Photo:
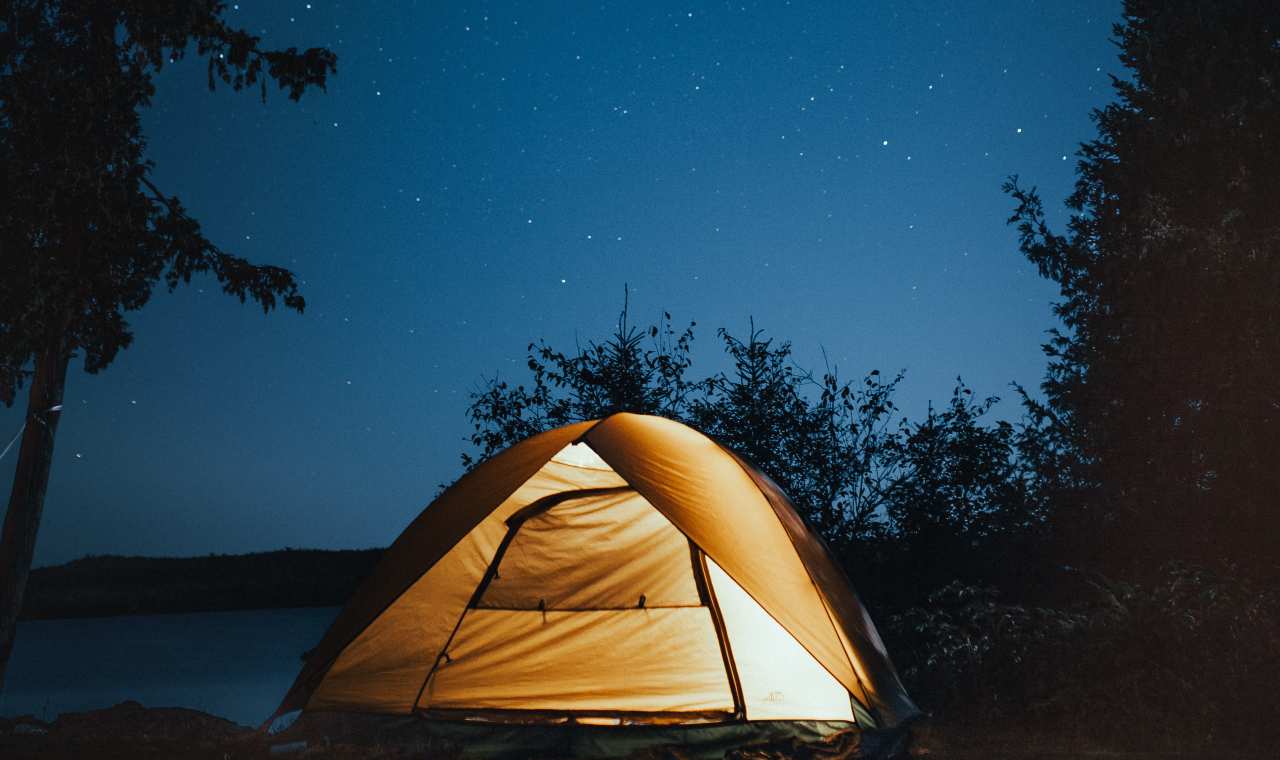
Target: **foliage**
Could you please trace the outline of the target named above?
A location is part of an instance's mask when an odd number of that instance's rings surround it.
[[[722,329],[717,332],[724,350],[733,363],[731,371],[714,374],[697,385],[700,392],[692,402],[688,421],[744,457],[777,481],[812,527],[836,549],[883,532],[883,491],[894,469],[885,459],[896,407],[891,399],[901,376],[885,381],[875,369],[858,384],[840,380],[837,370],[828,366],[820,378],[793,365],[791,343],[776,344],[752,324],[745,342]]]
[[[1064,489],[1083,524],[1109,525],[1107,558],[1145,564],[1186,553],[1217,564],[1233,554],[1274,569],[1276,536],[1280,534],[1280,473],[1270,460],[1280,448],[1280,404],[1274,392],[1280,369],[1280,214],[1280,153],[1274,136],[1280,132],[1280,5],[1252,0],[1215,2],[1127,0],[1122,21],[1113,28],[1128,77],[1112,80],[1119,100],[1094,113],[1099,137],[1081,146],[1075,190],[1067,202],[1073,213],[1064,235],[1050,230],[1039,194],[1011,179],[1006,188],[1018,205],[1010,221],[1018,226],[1023,254],[1060,287],[1062,299],[1055,308],[1063,326],[1044,347],[1051,361],[1043,386],[1055,431],[1073,452],[1071,481],[1086,490]],[[1076,545],[1084,552],[1096,539],[1081,535]]]
[[[903,421],[902,434],[893,441],[895,454],[902,471],[889,490],[888,512],[898,534],[908,540],[928,539],[943,534],[966,536],[978,540],[1011,530],[1034,528],[1044,519],[1027,496],[1031,486],[1018,456],[1018,436],[1012,423],[1001,420],[987,427],[979,421],[1000,400],[994,396],[978,402],[959,377],[950,401],[941,412],[930,405],[924,420],[913,425]]]
[[[900,590],[897,603],[908,603],[926,592],[958,579],[971,583],[1008,583],[1008,565],[1016,562],[1023,582],[1033,582],[1045,567],[1045,548],[1050,530],[1048,506],[1042,498],[1038,471],[1022,451],[1039,439],[1040,430],[1028,422],[1018,426],[1004,420],[985,421],[999,398],[992,396],[979,401],[958,377],[949,402],[940,409],[930,405],[922,421],[901,420],[896,435],[888,438],[886,456],[896,471],[884,494],[884,509],[895,541],[885,562],[893,567],[892,575],[908,574],[915,588]]]
[[[884,632],[904,666],[900,672],[914,694],[933,710],[979,710],[986,721],[1031,709],[1041,709],[1068,696],[1045,688],[1057,682],[1056,669],[1075,654],[1084,638],[1088,620],[1085,614],[1054,609],[1000,603],[998,589],[952,582],[929,595],[923,604],[887,617]]]
[[[463,453],[463,464],[469,468],[531,435],[576,421],[601,418],[620,411],[659,414],[679,419],[684,416],[691,387],[684,374],[690,365],[694,323],[678,334],[671,325],[670,315],[665,313],[659,323],[642,331],[629,324],[625,305],[614,333],[602,343],[591,342],[571,355],[553,348],[544,341],[528,344],[527,368],[531,374],[531,386],[514,385],[496,377],[472,394],[467,414],[473,425],[472,444],[480,449],[478,455]]]
[[[125,313],[142,307],[159,281],[171,289],[201,273],[213,274],[227,293],[270,310],[278,303],[300,311],[304,305],[292,273],[276,267],[253,265],[210,242],[177,198],[162,192],[152,182],[138,113],[152,101],[155,74],[191,48],[208,59],[208,87],[220,82],[237,89],[275,82],[295,101],[310,87],[323,87],[337,60],[329,50],[262,49],[259,38],[223,23],[224,2],[167,3],[154,0],[108,3],[74,0],[43,2],[17,0],[8,4],[0,26],[0,158],[7,198],[0,212],[0,400],[10,406],[30,373],[34,357],[51,345],[63,352],[82,352],[88,372],[103,370],[133,339]]]
[[[1095,574],[1076,573],[1068,605],[1032,607],[1001,602],[997,590],[953,583],[929,596],[927,602],[888,617],[883,630],[909,688],[929,710],[961,720],[986,722],[1013,718],[1047,724],[1087,723],[1091,732],[1112,745],[1152,751],[1234,744],[1236,750],[1272,748],[1280,735],[1271,718],[1273,685],[1280,676],[1280,596],[1243,578],[1173,562],[1162,568],[1148,585],[1121,581]]]
[[[1016,454],[1027,432],[1002,421],[988,425],[983,418],[997,399],[972,403],[970,391],[959,383],[947,408],[914,426],[901,417],[893,397],[902,374],[886,379],[875,369],[856,382],[842,380],[836,368],[826,366],[820,376],[795,365],[791,344],[770,339],[752,323],[745,339],[722,329],[716,333],[730,368],[696,379],[692,373],[693,325],[677,335],[668,314],[644,331],[628,326],[625,306],[616,331],[606,340],[566,354],[541,341],[529,345],[529,384],[517,384],[495,377],[474,393],[469,411],[477,454],[463,454],[468,467],[524,438],[550,428],[619,411],[659,414],[684,421],[720,441],[777,482],[806,520],[851,570],[877,573],[908,564],[926,589],[968,564],[967,578],[981,580],[998,571],[991,558],[1009,559],[1010,550],[1026,552],[1027,537],[1043,529],[1043,508],[1035,496],[1034,473],[1021,466]],[[909,589],[890,583],[878,584],[877,592],[907,602],[917,600],[921,589]]]
[[[715,437],[777,480],[805,516],[833,546],[842,547],[884,532],[883,493],[893,468],[886,460],[895,408],[891,397],[900,377],[885,382],[875,370],[858,385],[842,381],[831,367],[819,379],[792,364],[790,343],[775,344],[752,325],[746,341],[720,329],[718,336],[733,369],[697,379],[690,377],[693,324],[677,334],[668,315],[643,331],[628,325],[625,307],[614,333],[602,343],[593,342],[571,354],[560,351],[543,342],[529,344],[530,384],[512,384],[496,376],[473,394],[468,413],[473,425],[472,442],[479,453],[462,455],[468,468],[533,433],[584,419],[597,419],[619,411],[658,414],[689,423]]]

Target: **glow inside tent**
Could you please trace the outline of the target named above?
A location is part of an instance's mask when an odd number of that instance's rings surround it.
[[[478,466],[423,511],[391,546],[310,656],[276,714],[294,710],[367,712],[515,723],[568,721],[595,724],[698,724],[755,721],[846,721],[866,726],[892,726],[917,713],[850,583],[773,482],[715,441],[680,423],[658,417],[620,414],[535,435]]]

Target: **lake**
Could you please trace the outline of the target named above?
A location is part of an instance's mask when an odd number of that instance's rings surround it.
[[[331,607],[30,621],[20,622],[4,690],[0,697],[0,716],[31,715],[50,721],[63,712],[104,708],[132,698],[148,707],[188,707],[214,714],[248,726],[258,726],[276,707],[301,667],[301,654],[315,646],[341,608]]]

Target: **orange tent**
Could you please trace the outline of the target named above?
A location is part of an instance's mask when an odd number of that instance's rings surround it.
[[[715,441],[683,424],[657,417],[623,413],[538,434],[474,468],[421,513],[393,544],[314,649],[277,712],[351,711],[510,723],[697,724],[751,721],[849,721],[865,726],[893,726],[918,712],[898,678],[874,626],[844,575],[774,482]]]

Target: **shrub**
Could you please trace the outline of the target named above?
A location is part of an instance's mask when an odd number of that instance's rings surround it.
[[[1077,582],[1076,602],[1062,607],[1034,607],[1002,603],[995,589],[953,583],[929,595],[925,603],[887,617],[886,634],[909,688],[925,709],[950,718],[995,721],[1012,717],[1066,727],[1087,724],[1092,736],[1115,745],[1155,749],[1230,745],[1238,749],[1259,749],[1280,739],[1271,694],[1280,677],[1280,598],[1244,579],[1174,562],[1143,584],[1113,580],[1100,575],[1067,571]]]

